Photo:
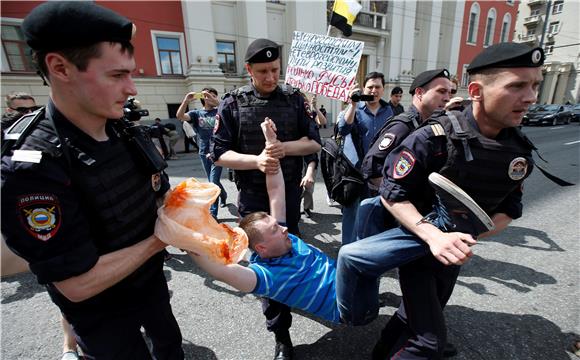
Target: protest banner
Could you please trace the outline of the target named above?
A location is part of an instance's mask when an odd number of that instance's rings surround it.
[[[293,37],[286,73],[285,82],[304,91],[321,95],[329,98],[347,101],[350,86],[355,82],[355,78],[364,46],[363,42],[347,39],[295,31]]]

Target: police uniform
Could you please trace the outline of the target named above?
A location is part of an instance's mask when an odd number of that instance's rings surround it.
[[[147,359],[151,356],[139,330],[143,326],[153,343],[155,356],[160,359],[182,359],[181,334],[171,310],[167,285],[163,272],[163,253],[159,252],[123,280],[88,299],[78,302],[69,301],[53,284],[86,273],[98,263],[99,257],[136,244],[152,235],[156,219],[157,201],[169,188],[167,175],[159,171],[153,172],[142,159],[143,154],[131,145],[119,126],[119,121],[109,120],[106,125],[107,141],[97,141],[72,124],[49,99],[47,107],[27,116],[34,117],[29,129],[2,157],[2,233],[9,247],[28,262],[39,283],[45,285],[51,298],[72,326],[85,355],[95,358]],[[23,29],[32,48],[43,49],[42,37],[66,29],[69,33],[59,39],[61,45],[46,43],[50,51],[67,45],[72,33],[81,24],[69,18],[72,13],[85,27],[77,34],[82,37],[85,31],[93,33],[105,28],[101,35],[87,34],[88,39],[71,39],[70,46],[80,46],[88,41],[130,41],[132,25],[127,19],[92,3],[49,2],[39,6],[24,20]],[[71,20],[71,26],[57,26]],[[149,141],[150,150],[156,151],[153,144]]]
[[[267,116],[276,124],[278,141],[293,141],[304,137],[321,142],[317,127],[310,117],[310,109],[298,90],[288,85],[279,86],[268,96],[262,97],[251,83],[226,94],[219,105],[211,150],[214,161],[218,160],[222,154],[230,150],[240,153],[258,155],[262,152],[265,146],[265,141],[260,125]],[[235,170],[235,181],[239,191],[238,200],[238,210],[241,217],[257,211],[269,211],[269,200],[266,185],[266,175],[258,170]],[[287,156],[279,160],[285,181],[287,225],[290,233],[299,235],[300,203],[301,194],[300,181],[302,177],[303,156]],[[267,299],[263,299],[263,311],[267,319],[267,329],[278,334],[284,334],[289,339],[288,330],[292,323],[289,306]],[[245,60],[249,63],[264,63],[274,61],[278,58],[278,45],[268,39],[258,39],[248,46]]]
[[[356,223],[357,237],[361,239],[381,232],[387,229],[397,226],[395,219],[383,206],[378,195],[378,187],[368,180],[383,177],[383,168],[387,155],[401,143],[408,135],[422,124],[423,120],[415,105],[411,105],[406,112],[396,115],[387,122],[374,138],[369,149],[362,162],[361,170],[368,186],[371,197],[362,201],[357,212]],[[449,73],[447,69],[438,69],[422,72],[416,77],[411,85],[409,92],[413,96],[417,87],[423,87],[435,79],[442,77],[449,79]]]
[[[439,172],[469,194],[489,216],[502,212],[514,220],[522,216],[522,183],[530,174],[533,167],[532,153],[533,145],[517,128],[503,128],[494,139],[481,135],[471,106],[467,106],[463,112],[454,112],[432,116],[423,126],[410,135],[386,160],[385,176],[381,189],[382,196],[391,202],[411,201],[420,213],[427,214],[435,202],[434,194],[426,177],[432,172]],[[453,265],[445,267],[429,251],[428,255],[400,267],[399,277],[404,301],[384,330],[381,337],[391,346],[398,340],[398,345],[405,344],[402,349],[390,348],[391,353],[396,352],[399,359],[441,358],[446,339],[446,331],[443,310],[452,292],[461,267]],[[471,62],[468,72],[473,75],[490,68],[539,67],[543,62],[543,54],[540,48],[533,49],[521,44],[502,43],[487,48]],[[423,248],[427,246],[422,241],[417,240]],[[383,242],[395,239],[383,238]]]

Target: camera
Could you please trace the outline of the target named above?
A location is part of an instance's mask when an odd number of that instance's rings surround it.
[[[132,121],[136,121],[140,120],[142,116],[149,116],[149,111],[145,109],[141,109],[141,106],[138,100],[137,101],[134,97],[130,97],[125,103],[123,108],[124,116],[127,120]]]
[[[374,95],[369,95],[361,94],[361,92],[359,91],[357,91],[353,93],[350,98],[352,102],[366,101],[370,101],[374,100]]]

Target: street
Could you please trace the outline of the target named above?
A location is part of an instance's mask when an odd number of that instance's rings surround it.
[[[524,215],[498,236],[481,240],[474,248],[474,257],[463,268],[453,295],[446,309],[449,340],[459,349],[456,360],[559,359],[578,359],[567,350],[580,335],[579,273],[580,195],[579,186],[559,187],[535,169],[524,185]],[[166,262],[165,272],[170,288],[174,313],[181,327],[187,359],[211,360],[216,359],[254,360],[271,359],[274,354],[274,336],[267,332],[259,301],[255,296],[241,294],[225,284],[208,279],[186,255],[177,249],[169,248],[174,257]],[[29,273],[1,279],[1,342],[0,359],[60,359],[62,338],[58,309],[50,301],[46,292]],[[379,318],[367,326],[355,328],[330,324],[300,312],[294,313],[291,333],[297,359],[312,360],[348,360],[367,359],[381,329],[399,304],[400,296],[396,271],[391,271],[382,277],[380,298],[383,304]],[[580,182],[580,125],[574,123],[555,127],[527,127],[523,130],[535,144],[548,164],[544,166],[554,174],[576,184]],[[302,218],[301,230],[306,241],[320,248],[333,257],[337,256],[341,237],[341,215],[339,207],[327,206],[322,178],[319,172],[314,194],[315,199],[314,214],[311,219]],[[168,171],[173,186],[190,175],[202,180],[205,176],[197,154],[179,154],[179,160],[170,161]],[[237,193],[225,170],[221,180],[228,193],[228,206],[219,210],[219,220],[234,226],[237,217],[235,204]],[[325,129],[324,136],[332,129]]]

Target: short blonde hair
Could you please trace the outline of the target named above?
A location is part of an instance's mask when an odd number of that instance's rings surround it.
[[[244,230],[248,237],[249,243],[249,248],[255,252],[255,245],[256,245],[263,241],[263,237],[261,233],[256,226],[256,222],[264,219],[268,217],[268,213],[259,211],[261,212],[256,212],[246,215],[240,222],[238,226]]]

